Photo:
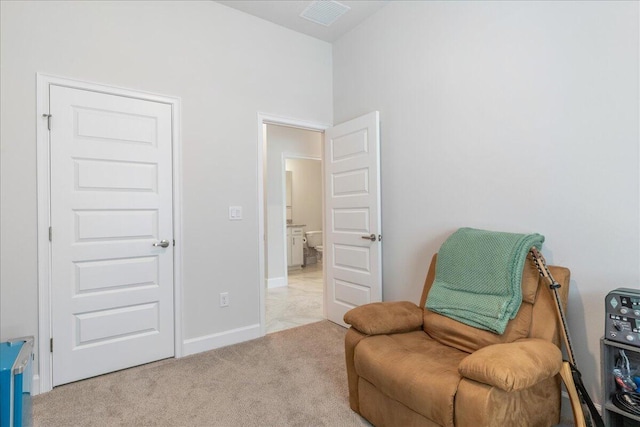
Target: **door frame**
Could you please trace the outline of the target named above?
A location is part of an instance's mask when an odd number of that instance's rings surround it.
[[[52,390],[52,378],[53,374],[52,353],[45,351],[49,348],[52,335],[51,282],[51,248],[49,238],[51,195],[49,133],[46,116],[49,112],[49,86],[53,85],[167,104],[172,108],[172,156],[173,236],[175,240],[173,266],[174,305],[173,309],[174,321],[174,357],[178,358],[183,356],[182,321],[182,250],[183,246],[182,233],[182,206],[181,115],[181,102],[180,98],[125,88],[61,77],[37,72],[36,96],[37,100],[36,117],[37,194],[38,304],[38,329],[37,350],[39,370],[33,381],[34,395]],[[52,116],[51,120],[54,127],[56,118]]]
[[[257,190],[258,198],[257,202],[258,208],[258,233],[257,237],[259,274],[258,280],[259,296],[259,322],[260,328],[259,332],[260,336],[266,336],[266,293],[265,270],[265,247],[266,237],[264,223],[265,217],[264,200],[265,202],[264,191],[265,180],[264,176],[265,148],[266,150],[263,128],[264,125],[269,124],[281,126],[285,126],[324,133],[324,131],[333,125],[315,121],[311,121],[274,115],[268,113],[258,112],[257,117]],[[324,136],[321,142],[324,148]],[[283,215],[286,219],[286,207]],[[326,288],[322,291],[326,296]],[[323,211],[323,226],[325,221]],[[286,251],[285,253],[285,267],[286,265]],[[285,274],[288,275],[285,268]]]

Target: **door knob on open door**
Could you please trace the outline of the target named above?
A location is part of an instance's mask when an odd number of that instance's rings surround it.
[[[372,241],[376,241],[376,235],[374,234],[370,234],[372,235],[365,236],[361,236],[362,239],[366,239]]]
[[[170,244],[168,240],[162,240],[159,242],[153,243],[153,246],[156,247],[161,247],[165,248],[169,246],[169,244]]]

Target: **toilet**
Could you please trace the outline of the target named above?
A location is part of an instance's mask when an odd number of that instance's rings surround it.
[[[318,260],[322,260],[323,244],[323,236],[322,231],[308,231],[304,234],[307,240],[307,247],[315,249],[318,255]]]

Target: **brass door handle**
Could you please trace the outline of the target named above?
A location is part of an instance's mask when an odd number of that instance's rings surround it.
[[[370,234],[372,235],[365,236],[361,236],[362,239],[364,239],[372,241],[376,241],[376,235],[374,234]]]

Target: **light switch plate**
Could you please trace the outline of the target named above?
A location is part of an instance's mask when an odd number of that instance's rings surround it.
[[[240,206],[230,206],[229,209],[229,220],[242,220],[242,207]]]

